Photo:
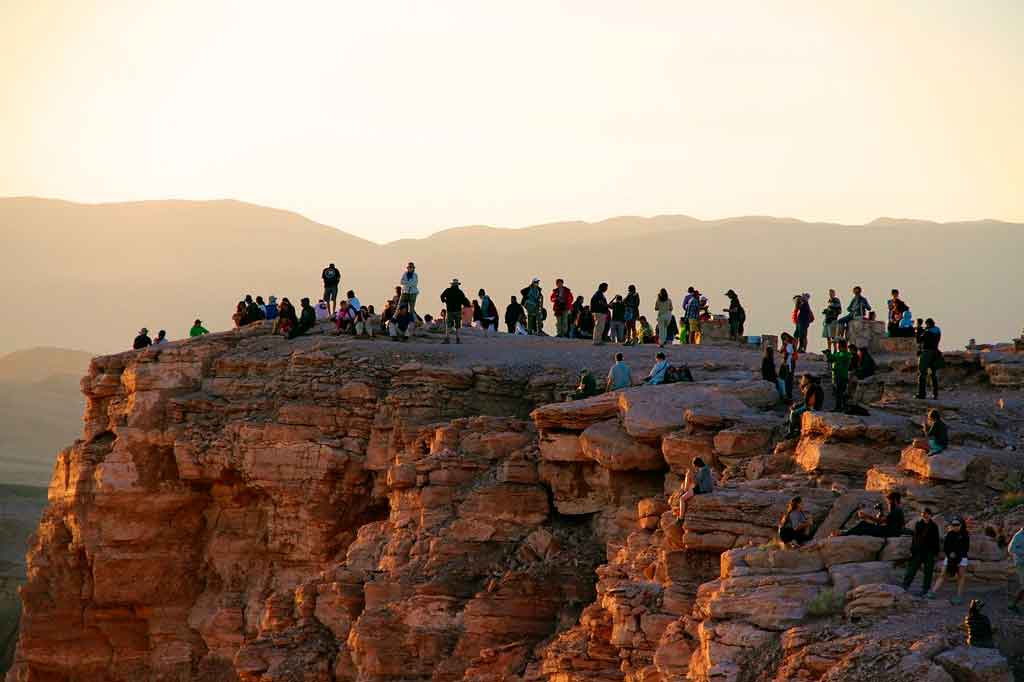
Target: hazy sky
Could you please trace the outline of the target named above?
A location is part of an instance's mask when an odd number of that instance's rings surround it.
[[[748,2],[493,1],[340,2],[0,0],[0,195],[37,195],[85,201],[231,197],[287,208],[376,241],[423,235],[445,226],[476,223],[515,226],[554,220],[679,212],[706,218],[759,213],[859,223],[881,215],[946,220],[988,217],[1024,221],[1024,49],[1024,4],[1018,0]]]

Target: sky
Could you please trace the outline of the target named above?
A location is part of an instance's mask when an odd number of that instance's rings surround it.
[[[1024,222],[1024,134],[1024,4],[1016,0],[697,2],[537,1],[335,2],[0,0],[0,196],[30,195],[93,202],[170,198],[232,198],[285,208],[377,242],[421,236],[458,224],[517,226],[560,220],[682,213],[705,219],[757,214],[858,224],[882,216],[951,220],[990,218]]]

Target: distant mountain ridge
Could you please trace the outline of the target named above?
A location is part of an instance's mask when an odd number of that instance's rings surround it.
[[[0,217],[9,266],[0,273],[0,282],[9,301],[32,302],[33,312],[0,339],[0,353],[32,346],[77,346],[104,352],[127,348],[139,328],[166,329],[171,337],[182,337],[197,316],[211,329],[227,329],[235,303],[246,293],[315,298],[320,295],[319,271],[330,261],[342,267],[342,291],[353,287],[364,302],[380,305],[391,292],[407,261],[417,261],[421,283],[421,312],[440,307],[436,296],[454,275],[460,278],[471,296],[483,286],[502,306],[536,275],[547,289],[561,276],[575,292],[589,297],[599,281],[608,281],[614,293],[634,282],[640,291],[645,315],[659,287],[667,287],[675,303],[690,284],[711,295],[713,309],[724,307],[722,291],[736,288],[746,305],[750,332],[775,332],[788,327],[792,293],[810,291],[817,311],[828,287],[835,287],[845,301],[853,284],[861,284],[876,308],[883,307],[890,288],[901,288],[914,313],[938,318],[949,344],[1007,338],[1019,332],[1024,313],[1021,297],[1004,296],[1024,284],[1016,256],[1024,242],[1023,225],[990,220],[950,223],[881,218],[861,226],[806,222],[787,217],[751,216],[704,221],[685,215],[621,216],[595,222],[573,221],[512,228],[472,225],[446,229],[424,238],[376,244],[291,212],[233,200],[162,200],[91,205],[25,197],[0,200]],[[998,310],[985,307],[998,298]]]

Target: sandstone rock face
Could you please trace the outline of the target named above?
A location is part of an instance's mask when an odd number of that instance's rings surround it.
[[[944,667],[956,682],[1011,682],[1012,678],[1006,659],[1001,654],[994,650],[964,646],[960,646],[938,655],[935,660]]]

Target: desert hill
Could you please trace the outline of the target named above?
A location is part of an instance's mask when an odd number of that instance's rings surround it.
[[[889,288],[900,287],[915,314],[936,317],[951,348],[976,337],[979,341],[1015,337],[1024,318],[1024,299],[1008,294],[1020,290],[1024,280],[1017,258],[1024,238],[1021,224],[981,221],[945,224],[884,218],[859,227],[759,216],[703,221],[687,216],[619,217],[593,223],[577,221],[545,224],[520,229],[474,226],[446,229],[429,237],[378,245],[290,212],[233,201],[159,201],[90,205],[43,199],[0,199],[0,216],[8,262],[0,282],[9,301],[32,302],[34,310],[0,340],[0,352],[40,345],[69,345],[103,352],[125,349],[140,326],[166,329],[172,338],[183,336],[196,316],[212,330],[228,328],[234,305],[244,293],[295,297],[319,295],[319,270],[331,260],[343,271],[342,289],[353,287],[365,302],[380,302],[391,291],[408,259],[418,262],[422,293],[421,311],[429,311],[451,276],[458,276],[473,295],[482,286],[502,305],[535,275],[548,287],[561,275],[575,292],[589,296],[599,281],[608,281],[615,292],[637,283],[646,310],[660,286],[668,288],[675,302],[691,283],[712,297],[713,308],[722,308],[724,290],[735,288],[746,303],[751,333],[788,328],[792,293],[810,291],[817,311],[827,288],[835,287],[844,298],[854,283],[861,283],[875,307],[883,306]]]

